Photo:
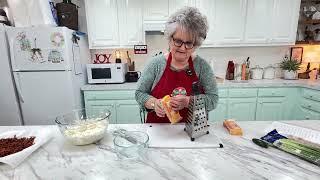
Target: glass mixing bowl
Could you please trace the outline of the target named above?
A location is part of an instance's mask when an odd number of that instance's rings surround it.
[[[127,131],[125,135],[126,136],[121,135],[117,135],[115,136],[113,141],[114,143],[114,147],[118,154],[118,157],[123,158],[130,158],[135,159],[142,156],[146,154],[146,151],[148,147],[149,140],[149,136],[145,132],[137,131]]]
[[[85,145],[93,143],[103,138],[108,126],[111,113],[109,110],[100,108],[101,109],[76,109],[71,112],[57,117],[55,121],[58,126],[60,131],[67,140],[71,143],[75,145]]]

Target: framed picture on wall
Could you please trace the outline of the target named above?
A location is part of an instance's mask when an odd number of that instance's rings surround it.
[[[296,60],[300,63],[302,63],[303,51],[303,47],[291,47],[291,52],[290,59],[292,60]]]

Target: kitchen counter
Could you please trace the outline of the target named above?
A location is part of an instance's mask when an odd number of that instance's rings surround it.
[[[195,180],[228,179],[232,180],[237,179],[245,179],[300,180],[320,180],[320,168],[291,155],[273,148],[264,149],[252,143],[250,139],[264,135],[263,129],[270,125],[272,121],[261,121],[247,122],[243,121],[238,123],[244,130],[244,137],[230,136],[222,126],[221,122],[214,123],[210,127],[210,132],[216,134],[222,141],[224,148],[210,149],[149,149],[145,157],[139,160],[120,160],[114,152],[98,149],[95,145],[81,146],[73,146],[64,141],[56,126],[50,126],[54,132],[54,138],[36,151],[14,170],[7,165],[0,164],[0,179],[19,179],[23,180],[44,179],[124,179],[172,179]],[[287,121],[290,123],[320,130],[320,120],[309,121]],[[128,129],[144,129],[147,124],[137,124],[135,125],[111,125],[109,129],[121,127]],[[21,126],[19,127],[0,127],[0,132],[10,129],[16,129],[43,128],[34,126]],[[107,133],[102,142],[107,144],[113,141]]]
[[[254,80],[242,81],[238,82],[234,80],[228,81],[230,80],[225,80],[222,82],[218,82],[218,87],[223,88],[230,88],[249,87],[304,87],[313,89],[320,90],[320,80],[313,81],[309,80],[302,79],[296,80],[290,80],[278,79],[268,80],[264,79],[262,80]],[[124,83],[122,84],[113,84],[89,85],[89,84],[82,87],[81,90],[85,91],[96,90],[135,90],[136,88],[136,83]]]

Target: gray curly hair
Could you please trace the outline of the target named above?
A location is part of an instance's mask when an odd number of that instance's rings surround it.
[[[171,38],[176,31],[177,27],[179,26],[183,29],[190,33],[190,34],[194,39],[194,46],[197,47],[201,46],[202,42],[206,39],[207,32],[209,27],[208,28],[208,24],[206,16],[201,14],[199,10],[197,8],[193,7],[183,7],[170,16],[167,22],[166,23],[164,33],[165,37],[170,41]]]

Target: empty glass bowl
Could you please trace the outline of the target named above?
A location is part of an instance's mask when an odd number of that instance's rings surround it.
[[[71,112],[57,117],[55,121],[58,126],[60,131],[67,140],[71,143],[75,145],[85,145],[93,143],[103,138],[109,123],[109,118],[111,114],[109,110],[100,108],[98,109],[76,109]]]
[[[130,158],[135,159],[144,155],[145,155],[146,151],[148,147],[149,140],[149,136],[145,132],[137,131],[127,131],[125,136],[121,135],[117,135],[115,136],[113,141],[114,143],[114,147],[118,154],[118,157],[123,158]]]

